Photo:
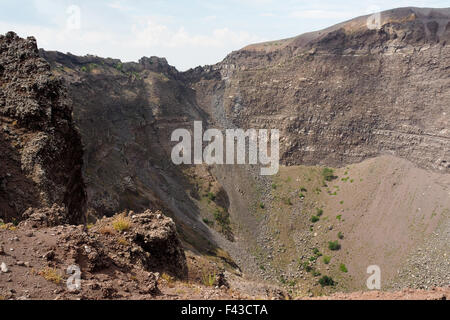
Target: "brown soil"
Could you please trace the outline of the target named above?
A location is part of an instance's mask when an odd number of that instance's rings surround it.
[[[365,290],[368,265],[378,265],[381,269],[381,284],[383,290],[394,288],[401,289],[410,286],[406,280],[396,287],[398,270],[403,268],[408,257],[419,248],[418,257],[427,261],[420,273],[426,280],[421,282],[428,288],[435,286],[445,286],[448,282],[445,270],[448,270],[448,230],[441,230],[449,214],[450,202],[449,194],[450,178],[448,174],[433,173],[417,167],[408,161],[390,156],[383,156],[334,170],[335,179],[325,184],[321,167],[299,166],[282,167],[269,184],[269,191],[262,187],[255,197],[248,191],[240,197],[248,200],[250,210],[237,212],[238,216],[233,216],[233,221],[243,221],[247,218],[255,221],[252,233],[243,228],[237,243],[247,245],[256,265],[249,264],[250,260],[236,254],[234,250],[228,250],[245,272],[280,285],[286,285],[294,295],[328,295],[333,292]],[[321,288],[318,283],[319,277],[304,269],[305,263],[320,274],[332,276],[337,282],[336,287]],[[429,236],[437,233],[443,236],[433,246],[427,245]],[[341,246],[341,250],[333,251],[328,248],[328,241],[338,241]],[[314,223],[310,220],[319,210],[323,210],[318,221]],[[331,258],[329,264],[324,263],[324,256]],[[318,250],[322,256],[315,257],[314,249]],[[341,271],[341,264],[345,264],[346,272]],[[231,192],[233,204],[235,195]],[[259,207],[262,202],[265,208]]]
[[[330,296],[314,298],[314,300],[448,300],[450,297],[450,287],[445,288],[434,288],[431,290],[421,290],[405,289],[401,291],[395,292],[382,292],[378,291],[366,292],[340,293],[335,294]]]

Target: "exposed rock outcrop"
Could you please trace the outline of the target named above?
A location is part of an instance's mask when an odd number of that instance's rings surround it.
[[[367,26],[367,16],[354,19],[327,29],[280,41],[252,45],[231,54],[223,61],[215,66],[195,69],[184,74],[191,81],[201,106],[209,113],[216,123],[245,128],[280,128],[282,161],[287,165],[300,164],[341,166],[383,154],[392,154],[409,160],[423,167],[446,173],[450,172],[450,106],[450,80],[448,76],[450,63],[450,9],[433,9],[404,8],[381,12],[380,27],[371,31]]]
[[[22,217],[25,221],[21,222],[25,225],[30,226],[34,228],[45,227],[52,227],[65,224],[70,223],[70,218],[66,208],[55,204],[50,208],[46,207],[42,208],[29,208],[23,213]]]
[[[181,74],[164,59],[155,57],[143,58],[137,63],[123,63],[119,60],[89,56],[83,57],[41,50],[40,55],[51,63],[53,71],[65,78],[69,86],[69,97],[73,101],[75,121],[80,130],[85,151],[83,172],[87,185],[88,207],[99,216],[112,214],[127,209],[138,211],[149,209],[168,211],[194,211],[193,205],[189,206],[190,210],[182,210],[169,206],[168,210],[161,205],[164,201],[174,195],[189,201],[180,186],[186,183],[178,169],[169,161],[171,149],[170,135],[176,128],[192,126],[192,121],[205,119],[206,115],[196,105],[194,92],[181,81]],[[173,184],[170,180],[176,180],[178,184]]]
[[[83,152],[80,138],[72,120],[71,110],[62,81],[54,76],[50,71],[50,66],[44,59],[40,58],[35,38],[22,39],[11,32],[4,36],[0,34],[0,217],[7,219],[20,219],[22,213],[30,207],[51,207],[55,204],[66,208],[68,214],[67,221],[73,223],[83,222],[85,206],[85,190],[81,173]]]
[[[166,217],[160,212],[154,213],[148,210],[141,214],[131,216],[134,227],[133,232],[133,241],[141,247],[146,254],[145,264],[147,268],[152,270],[167,271],[176,276],[183,278],[187,277],[187,268],[185,255],[178,237],[175,224],[172,219]]]
[[[171,135],[174,130],[180,128],[191,128],[194,120],[202,121],[206,124],[208,115],[197,106],[195,91],[185,84],[183,75],[167,63],[166,58],[144,57],[139,62],[123,63],[119,60],[91,56],[79,57],[69,54],[41,50],[39,54],[49,62],[54,73],[63,77],[68,85],[68,96],[73,102],[74,121],[79,129],[85,150],[84,157],[83,175],[86,182],[88,214],[94,217],[110,216],[118,212],[129,210],[140,212],[147,210],[160,211],[174,219],[183,241],[187,239],[197,250],[206,252],[216,246],[216,241],[208,228],[201,220],[198,203],[189,195],[196,188],[195,181],[186,176],[184,167],[174,165],[171,160]]]
[[[28,220],[21,222],[17,228],[0,228],[0,243],[8,243],[8,248],[14,250],[14,255],[0,253],[8,272],[9,280],[0,276],[0,296],[15,299],[19,298],[15,293],[27,289],[28,299],[49,299],[58,296],[68,300],[80,295],[85,299],[112,299],[129,298],[150,299],[161,293],[158,287],[161,277],[171,280],[186,280],[188,275],[187,260],[177,236],[177,231],[173,220],[166,217],[161,213],[148,211],[138,214],[131,212],[123,213],[111,218],[100,219],[90,227],[59,224],[55,226],[34,223],[48,220],[37,218],[49,215],[47,211],[43,210],[33,212]],[[63,276],[66,272],[72,275],[76,272],[81,276],[81,281],[76,289],[67,286]],[[121,219],[127,223],[126,228],[117,228],[116,222]],[[30,255],[28,250],[38,244],[34,249],[37,254]]]

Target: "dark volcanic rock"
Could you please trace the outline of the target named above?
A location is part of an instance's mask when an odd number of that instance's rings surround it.
[[[175,224],[172,219],[168,218],[159,212],[154,213],[148,210],[141,214],[133,216],[133,223],[135,227],[133,231],[134,242],[138,244],[143,250],[149,254],[146,262],[148,270],[167,271],[181,278],[185,278],[188,272],[185,255],[178,237]]]
[[[52,227],[69,223],[70,222],[70,218],[65,207],[62,207],[56,204],[55,204],[50,208],[30,208],[23,213],[22,218],[27,221],[21,222],[26,225],[34,228],[47,227]]]
[[[0,37],[0,207],[0,216],[8,220],[19,217],[28,207],[50,207],[56,204],[67,208],[69,223],[83,222],[85,202],[85,191],[81,173],[83,152],[80,137],[74,126],[71,114],[72,110],[68,103],[62,82],[51,73],[49,65],[45,60],[40,58],[35,38],[22,39],[12,32]]]
[[[205,120],[206,116],[196,105],[195,92],[183,83],[182,75],[163,58],[151,57],[144,57],[137,63],[123,63],[118,60],[101,58],[93,56],[78,57],[73,55],[41,50],[40,55],[50,62],[53,71],[66,79],[69,87],[68,95],[73,102],[75,122],[80,129],[83,144],[85,148],[83,173],[87,186],[88,206],[92,215],[110,216],[123,210],[143,211],[147,209],[169,211],[186,219],[186,211],[195,212],[194,205],[175,207],[171,205],[162,206],[166,199],[175,195],[190,202],[183,185],[187,184],[178,168],[170,160],[171,146],[170,135],[176,128],[190,128],[195,120]]]

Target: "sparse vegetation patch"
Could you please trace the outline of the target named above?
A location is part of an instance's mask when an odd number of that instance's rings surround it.
[[[328,248],[333,251],[336,251],[341,249],[341,246],[338,241],[330,241],[328,244]]]
[[[319,279],[319,284],[323,287],[330,286],[334,286],[335,284],[334,280],[330,277],[328,276],[324,276]]]
[[[334,170],[329,168],[324,168],[322,172],[322,175],[325,180],[329,182],[335,180],[337,178],[334,174]]]

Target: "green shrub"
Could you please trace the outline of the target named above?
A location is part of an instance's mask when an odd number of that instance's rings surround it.
[[[204,217],[203,222],[207,225],[211,225],[212,223],[209,219],[205,218]]]
[[[312,216],[311,218],[311,222],[314,223],[318,222],[320,219],[320,218],[316,216]]]
[[[323,259],[324,264],[329,264],[331,260],[331,257],[329,256],[324,256]]]
[[[319,283],[322,287],[329,286],[334,286],[335,284],[334,280],[331,277],[327,276],[323,276],[323,277],[319,279]]]
[[[308,262],[304,262],[303,264],[303,268],[306,272],[310,272],[312,269],[312,268]]]
[[[345,264],[340,264],[340,268],[339,266],[340,271],[344,272],[345,273],[349,272],[348,271],[348,270]]]
[[[141,75],[137,72],[135,71],[131,71],[133,72],[128,72],[129,77],[130,76],[133,76],[138,79],[140,80],[142,79]]]
[[[120,62],[115,65],[115,69],[117,69],[117,70],[122,72],[123,70],[123,64]]]
[[[215,201],[216,197],[217,196],[213,193],[212,192],[208,192],[207,197],[210,201]]]
[[[342,215],[338,215],[337,217],[336,215],[336,219],[340,221],[341,221],[342,217]]]
[[[333,251],[335,251],[340,250],[341,246],[338,241],[330,241],[328,244],[329,249]]]
[[[271,186],[273,190],[277,189],[277,186],[274,182]]]
[[[332,181],[337,178],[334,174],[334,170],[329,168],[324,168],[322,172],[322,174],[323,178],[327,181]]]
[[[301,187],[300,190],[302,192],[307,192],[307,189],[305,187]]]
[[[317,213],[317,216],[320,217],[322,216],[324,212],[323,209],[319,208],[316,209]]]
[[[321,275],[320,271],[316,270],[313,270],[312,273],[313,276],[316,277],[320,276]]]
[[[214,218],[221,228],[221,232],[226,235],[232,234],[231,233],[230,218],[229,214],[226,210],[222,209],[216,209],[214,213]]]
[[[341,233],[343,232],[339,232],[338,234],[338,238],[342,240],[344,237],[345,236]]]

